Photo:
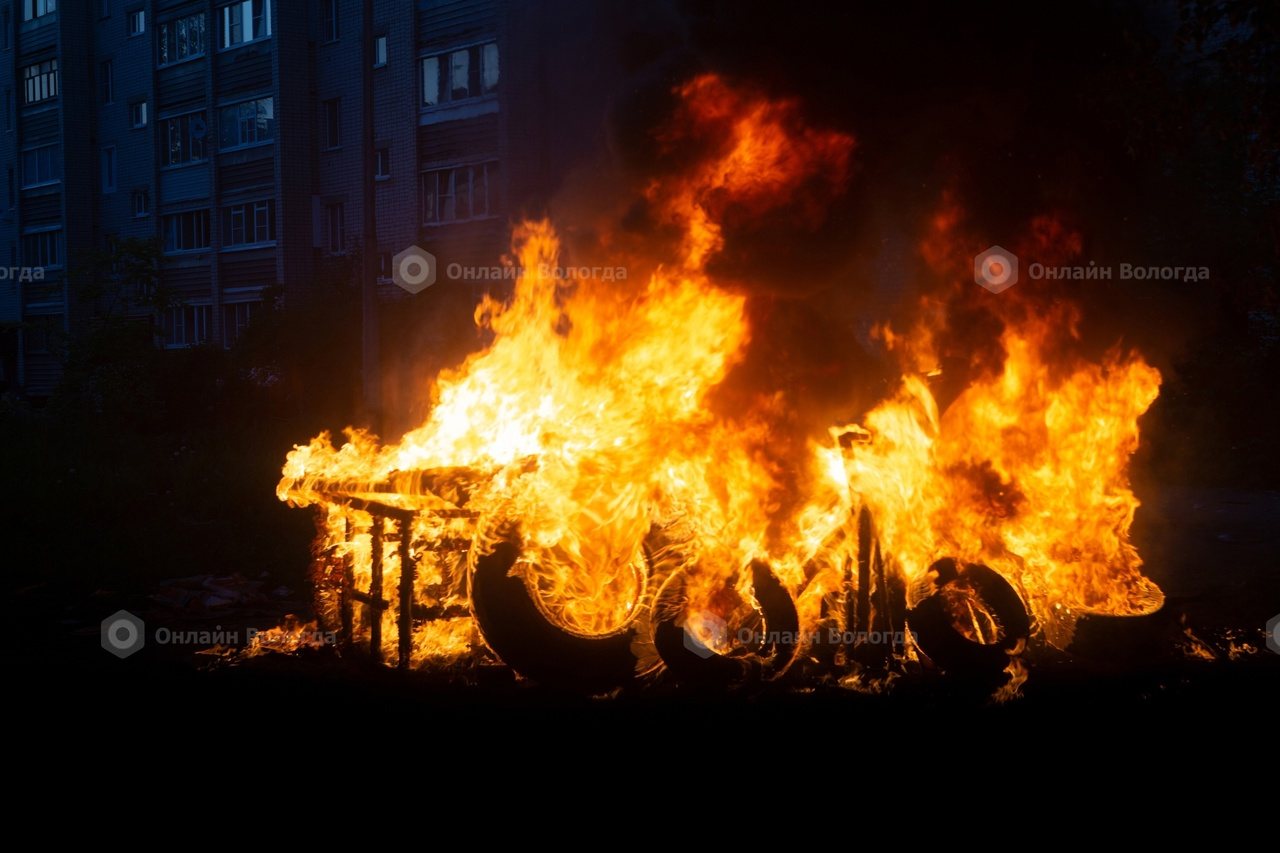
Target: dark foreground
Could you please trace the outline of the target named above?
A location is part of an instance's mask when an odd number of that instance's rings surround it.
[[[269,728],[299,724],[339,727],[376,718],[390,732],[420,732],[424,747],[447,749],[465,743],[447,732],[464,732],[502,739],[561,734],[672,732],[719,738],[773,731],[847,740],[913,730],[934,737],[967,725],[993,732],[1006,728],[1063,733],[1105,730],[1118,735],[1171,725],[1185,732],[1230,739],[1272,722],[1280,705],[1280,656],[1266,650],[1263,626],[1280,608],[1280,495],[1271,492],[1165,489],[1141,511],[1136,537],[1148,560],[1149,573],[1168,593],[1163,612],[1137,620],[1098,620],[1082,625],[1070,656],[1042,649],[1019,699],[998,704],[960,683],[926,676],[899,679],[889,690],[871,695],[828,686],[751,685],[726,692],[700,692],[661,684],[597,699],[556,692],[518,681],[502,666],[451,672],[400,674],[327,649],[288,655],[274,653],[229,666],[191,646],[151,646],[121,661],[101,649],[97,621],[123,607],[170,631],[269,627],[287,612],[306,613],[305,589],[273,588],[270,578],[252,585],[265,591],[254,604],[207,608],[192,616],[176,604],[174,586],[135,591],[75,590],[30,586],[12,593],[10,639],[3,652],[18,711],[37,725],[74,710],[89,730],[176,732],[182,744],[200,740],[233,726]]]

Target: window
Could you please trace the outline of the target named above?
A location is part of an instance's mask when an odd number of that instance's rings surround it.
[[[145,11],[140,9],[128,12],[128,33],[130,37],[141,35],[145,32]]]
[[[428,225],[486,217],[494,213],[497,208],[498,194],[498,164],[493,162],[423,172],[421,178],[421,203],[423,224]]]
[[[57,11],[57,0],[22,0],[23,16],[23,20],[28,21],[34,20]]]
[[[337,41],[339,37],[338,4],[337,0],[321,0],[322,12],[322,38],[327,42]]]
[[[326,232],[327,236],[326,247],[330,253],[342,253],[345,249],[345,217],[344,204],[340,202],[326,205]]]
[[[425,106],[432,106],[481,96],[497,92],[499,79],[499,57],[496,41],[423,58],[422,63],[422,101]]]
[[[54,58],[26,66],[22,70],[22,76],[24,84],[24,103],[28,105],[38,103],[57,97],[59,90],[58,60]]]
[[[130,120],[132,128],[146,128],[148,121],[147,101],[139,101],[130,104]]]
[[[323,148],[328,149],[334,149],[341,146],[340,97],[323,101],[323,128],[322,132]]]
[[[62,178],[59,146],[55,144],[29,149],[22,152],[22,188],[28,188],[56,182]]]
[[[223,305],[223,334],[224,346],[229,348],[237,341],[248,327],[260,304],[256,302],[239,302]]]
[[[271,36],[271,18],[270,0],[244,0],[221,8],[221,47],[226,49]]]
[[[385,180],[391,176],[391,169],[389,147],[381,147],[376,149],[375,154],[375,167],[374,174],[375,178]]]
[[[223,107],[220,112],[220,148],[223,150],[270,141],[274,138],[274,111],[272,98],[263,98]]]
[[[133,216],[137,218],[150,216],[150,194],[148,188],[142,188],[133,191],[132,196],[132,206]]]
[[[103,104],[112,104],[114,96],[113,63],[109,59],[100,63],[100,74],[101,96]]]
[[[266,244],[275,240],[275,211],[274,200],[268,200],[244,203],[223,208],[222,226],[225,246],[244,246]]]
[[[161,163],[166,166],[174,166],[204,160],[206,156],[205,141],[207,134],[207,125],[204,110],[162,120],[162,136],[161,141],[164,146]]]
[[[204,55],[206,42],[205,16],[202,12],[160,23],[158,35],[158,64],[162,66]]]
[[[12,88],[6,88],[4,93],[5,127],[5,131],[12,131],[14,126],[14,97]]]
[[[109,18],[111,15],[111,0],[100,0],[99,5],[99,18]]]
[[[61,265],[62,258],[61,247],[62,232],[58,230],[27,234],[22,237],[23,262],[26,266],[35,267],[57,267]]]
[[[7,175],[8,207],[12,209],[16,206],[16,194],[14,169],[11,165],[7,170]]]
[[[386,65],[387,61],[387,49],[388,37],[385,35],[379,35],[374,38],[373,63],[373,67],[381,67]]]
[[[381,280],[392,280],[392,254],[389,252],[380,252],[378,255],[378,278]]]
[[[11,43],[12,21],[11,10],[9,6],[4,6],[2,14],[2,20],[3,30],[2,39],[3,49],[7,50],[11,48]]]
[[[208,248],[210,240],[209,217],[207,210],[195,210],[165,216],[163,224],[164,250],[168,252],[178,252],[198,250]]]
[[[102,193],[114,193],[116,189],[116,179],[117,163],[115,146],[106,146],[101,150],[100,165],[102,189]]]
[[[170,348],[177,348],[195,346],[208,343],[211,312],[211,305],[182,305],[170,307],[166,310],[163,323],[165,338],[165,347]]]

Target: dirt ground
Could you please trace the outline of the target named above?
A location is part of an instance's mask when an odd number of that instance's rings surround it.
[[[855,715],[863,720],[934,720],[939,718],[1036,723],[1047,718],[1186,719],[1203,726],[1207,720],[1254,716],[1280,698],[1280,656],[1265,649],[1264,624],[1280,610],[1280,493],[1170,488],[1145,501],[1134,534],[1150,575],[1167,593],[1165,609],[1151,617],[1083,622],[1070,654],[1040,652],[1019,699],[999,705],[940,680],[902,681],[885,694],[867,695],[830,686],[804,690],[760,685],[723,694],[692,693],[668,685],[596,700],[552,692],[516,680],[505,669],[493,667],[466,673],[398,673],[325,651],[263,656],[236,666],[219,665],[196,644],[147,648],[123,661],[100,648],[99,620],[123,607],[173,631],[239,631],[247,627],[270,627],[289,612],[306,615],[307,590],[284,586],[265,576],[235,589],[206,589],[200,578],[184,580],[177,589],[118,591],[29,587],[11,592],[12,642],[4,648],[6,667],[29,711],[71,707],[93,708],[95,718],[200,725],[253,708],[362,714],[379,707],[400,714],[426,714],[442,725],[499,725],[513,716],[549,726],[703,725],[706,721],[731,719],[746,726],[823,724]],[[206,596],[242,595],[242,601],[186,616],[175,602],[193,590]]]

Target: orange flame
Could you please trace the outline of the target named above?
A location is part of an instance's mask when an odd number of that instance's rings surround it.
[[[493,333],[493,343],[439,379],[426,423],[389,445],[353,429],[339,447],[325,433],[289,453],[276,494],[292,504],[324,507],[320,549],[352,564],[358,590],[370,587],[374,521],[353,497],[424,512],[414,517],[411,534],[417,604],[466,610],[465,564],[517,525],[524,556],[517,565],[549,619],[571,633],[594,636],[615,632],[651,605],[661,571],[684,570],[690,609],[716,612],[731,621],[749,616],[750,561],[767,560],[798,603],[803,625],[815,626],[824,594],[837,589],[854,545],[850,520],[862,505],[872,509],[884,547],[908,582],[917,582],[940,555],[985,562],[1017,586],[1054,642],[1063,642],[1075,613],[1144,613],[1160,601],[1126,535],[1138,503],[1126,483],[1126,463],[1138,440],[1137,419],[1155,398],[1160,376],[1137,356],[1114,355],[1101,365],[1053,366],[1046,349],[1056,318],[1005,327],[1003,371],[977,380],[941,413],[924,376],[908,372],[897,395],[869,413],[864,428],[811,424],[812,442],[781,464],[768,449],[787,410],[787,389],[767,389],[751,412],[717,413],[712,394],[741,361],[751,339],[745,297],[713,279],[706,267],[724,245],[724,222],[796,202],[802,216],[814,216],[847,182],[854,143],[849,135],[805,127],[797,104],[754,95],[707,74],[681,87],[682,109],[661,139],[668,146],[696,140],[706,153],[680,179],[653,183],[646,195],[683,237],[676,255],[641,283],[556,279],[563,248],[548,221],[517,226],[512,243],[520,273],[510,301],[483,300],[475,321]],[[454,614],[417,629],[412,661],[455,659],[478,648],[469,616]],[[385,589],[395,589],[401,549],[380,530]],[[396,600],[381,611],[384,653],[393,658]],[[907,339],[885,334],[918,356],[931,346],[926,328]],[[653,530],[662,529],[662,554],[650,551]],[[368,637],[367,615],[357,612],[355,631]],[[333,622],[333,602],[321,600],[320,608]]]

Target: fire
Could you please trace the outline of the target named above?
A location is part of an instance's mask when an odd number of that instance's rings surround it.
[[[642,282],[557,279],[566,251],[549,221],[525,222],[513,230],[513,261],[519,272],[510,300],[483,299],[474,316],[493,343],[436,380],[428,420],[392,444],[352,429],[339,446],[325,433],[289,453],[276,494],[293,505],[320,507],[320,611],[328,625],[349,617],[355,636],[380,638],[382,656],[396,658],[401,560],[412,559],[415,624],[409,653],[413,663],[456,660],[483,648],[467,604],[467,572],[502,539],[517,537],[520,557],[514,566],[546,619],[572,636],[605,637],[646,619],[666,581],[679,574],[691,624],[722,619],[732,631],[756,618],[751,565],[766,563],[795,602],[805,630],[829,617],[829,599],[848,586],[848,567],[858,559],[858,514],[870,510],[886,563],[906,581],[910,603],[919,598],[931,563],[946,556],[991,566],[1019,591],[1051,642],[1063,643],[1078,613],[1147,613],[1160,600],[1127,536],[1138,502],[1127,486],[1126,463],[1138,440],[1137,420],[1155,398],[1160,376],[1136,355],[1115,354],[1100,364],[1060,365],[1051,356],[1059,316],[1005,325],[1003,369],[979,377],[942,412],[920,365],[929,361],[931,331],[927,323],[906,337],[884,330],[884,339],[914,359],[897,394],[865,415],[862,426],[811,423],[808,446],[778,440],[781,422],[790,415],[785,388],[761,389],[752,405],[727,412],[715,393],[743,360],[752,340],[745,292],[708,272],[725,243],[724,226],[784,207],[814,222],[849,178],[855,141],[848,134],[805,126],[798,103],[768,99],[705,74],[679,88],[682,107],[659,139],[665,146],[696,144],[702,155],[680,175],[651,183],[645,194],[661,220],[680,235],[676,247]],[[346,564],[358,606],[342,617],[332,574]]]
[[[1006,327],[1000,339],[1005,358],[999,371],[975,380],[941,413],[924,377],[908,374],[896,396],[878,406],[865,418],[871,441],[854,446],[844,465],[853,489],[862,494],[875,515],[886,550],[895,555],[909,583],[921,578],[932,561],[947,555],[991,566],[1016,585],[1051,641],[1065,646],[1079,614],[1137,615],[1154,611],[1163,602],[1160,590],[1140,573],[1141,559],[1127,537],[1139,502],[1128,485],[1126,466],[1139,441],[1138,419],[1157,398],[1160,374],[1136,354],[1110,353],[1103,363],[1060,364],[1053,356],[1061,329],[1075,326],[1072,309],[1061,307],[1044,316],[1023,318],[1019,325]]]

